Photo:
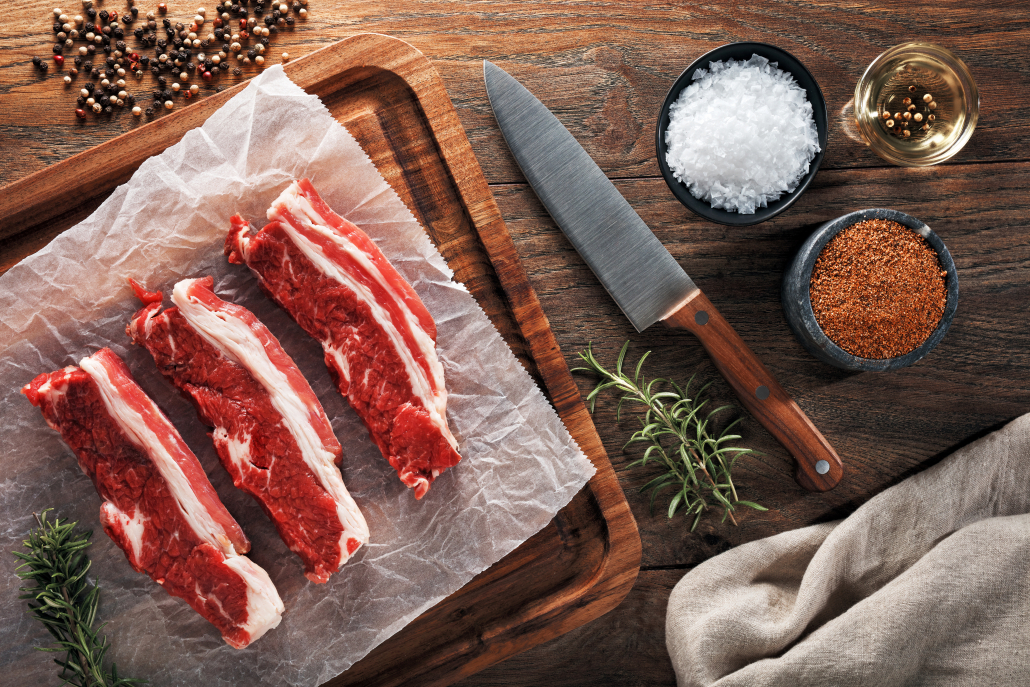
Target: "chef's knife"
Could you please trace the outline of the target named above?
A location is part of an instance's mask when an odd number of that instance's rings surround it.
[[[835,487],[843,475],[842,463],[833,448],[731,327],[558,119],[518,81],[489,61],[484,61],[484,76],[488,97],[503,135],[523,173],[554,220],[639,332],[658,321],[694,333],[748,410],[771,432],[797,460],[796,479],[801,486],[814,491],[825,491]]]

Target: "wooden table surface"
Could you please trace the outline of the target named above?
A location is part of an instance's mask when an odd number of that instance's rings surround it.
[[[710,516],[691,534],[688,521],[649,513],[647,498],[636,491],[651,473],[624,472],[621,477],[643,539],[643,561],[637,585],[618,609],[588,625],[462,681],[463,687],[494,685],[672,685],[675,681],[664,643],[665,606],[672,587],[690,568],[736,545],[806,525],[845,517],[873,495],[942,459],[954,449],[1030,410],[1030,152],[1029,14],[1025,2],[801,2],[766,0],[721,6],[643,2],[494,2],[309,0],[309,18],[276,37],[266,55],[274,65],[284,50],[297,57],[356,32],[378,32],[402,38],[423,51],[439,69],[569,365],[591,341],[600,360],[612,363],[623,341],[631,340],[631,358],[651,349],[648,373],[684,380],[694,374],[714,382],[710,393],[716,402],[735,402],[733,394],[691,335],[654,327],[638,335],[547,215],[519,171],[497,128],[482,83],[482,59],[489,59],[519,78],[566,125],[837,450],[846,464],[843,482],[829,494],[804,493],[794,482],[789,456],[751,417],[743,422],[744,443],[765,455],[740,461],[737,483],[742,495],[768,506],[768,513],[744,512],[737,527]],[[672,82],[695,57],[721,44],[742,40],[769,42],[796,55],[816,77],[827,100],[831,126],[825,160],[811,187],[788,212],[751,228],[729,228],[700,220],[676,201],[657,172],[653,135],[659,106]],[[927,222],[946,242],[958,268],[961,302],[950,332],[936,350],[914,367],[890,373],[846,373],[820,363],[805,352],[787,327],[779,298],[782,273],[803,240],[822,222],[865,207],[891,207]],[[863,145],[851,120],[854,83],[873,59],[889,46],[921,38],[953,49],[969,66],[981,92],[980,123],[967,147],[948,163],[925,170],[888,166]],[[67,89],[61,80],[72,62],[41,77],[29,60],[52,55],[51,2],[17,0],[0,23],[0,186],[138,126],[128,111],[77,121],[74,101],[84,76]],[[631,416],[617,422],[610,397],[597,405],[596,425],[616,468],[631,460],[621,447],[636,425]],[[0,242],[0,271],[49,242],[46,232],[17,235]],[[177,21],[193,17],[195,4],[171,0],[167,17]],[[148,73],[140,83],[129,77],[128,91],[148,95],[155,87]],[[253,76],[256,66],[212,81],[225,86]],[[81,13],[80,0],[66,0],[68,14]],[[96,5],[122,11],[126,3],[107,0]],[[579,378],[584,393],[591,387],[590,377]],[[157,4],[139,1],[143,14]]]

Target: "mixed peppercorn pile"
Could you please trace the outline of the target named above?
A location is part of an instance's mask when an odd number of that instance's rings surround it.
[[[53,62],[59,70],[65,68],[66,52],[72,60],[63,79],[69,88],[81,76],[87,80],[79,91],[75,112],[80,119],[86,119],[89,114],[110,115],[118,108],[130,107],[134,116],[153,116],[159,108],[173,109],[178,98],[188,101],[199,94],[201,89],[196,80],[209,82],[236,63],[232,70],[234,77],[243,74],[241,67],[253,64],[260,68],[266,64],[265,52],[278,32],[293,27],[296,21],[307,17],[308,0],[294,0],[290,3],[264,0],[234,0],[216,4],[212,19],[202,6],[189,23],[175,22],[166,17],[167,3],[157,4],[157,10],[142,15],[134,0],[128,0],[125,12],[96,8],[93,0],[81,0],[84,13],[71,16],[55,7],[53,28],[57,41],[53,47]],[[150,98],[129,92],[127,77],[141,83],[147,72],[152,73],[157,85]],[[39,71],[48,72],[49,62],[37,56],[31,60]],[[222,87],[209,85],[208,90],[220,91]],[[281,60],[288,61],[288,53],[282,53]],[[135,43],[130,49],[127,38]]]

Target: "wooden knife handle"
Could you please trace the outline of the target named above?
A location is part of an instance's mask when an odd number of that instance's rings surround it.
[[[836,486],[843,475],[843,466],[837,453],[804,413],[779,384],[704,294],[699,291],[663,322],[668,326],[687,330],[696,335],[722,375],[729,382],[745,406],[774,437],[794,456],[797,462],[796,481],[804,488],[813,491],[826,491]]]

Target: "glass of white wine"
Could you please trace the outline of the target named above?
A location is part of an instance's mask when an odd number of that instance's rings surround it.
[[[904,166],[929,166],[948,160],[960,151],[971,136],[978,120],[979,98],[977,87],[968,68],[954,53],[943,47],[927,43],[912,42],[893,47],[881,54],[872,62],[856,85],[854,109],[858,127],[869,146],[880,156],[891,163]]]

